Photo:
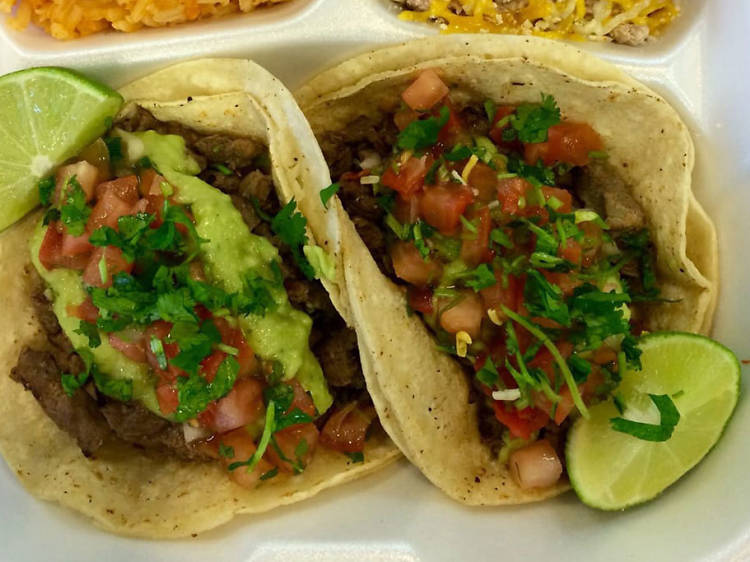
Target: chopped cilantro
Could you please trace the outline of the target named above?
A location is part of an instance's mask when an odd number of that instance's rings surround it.
[[[471,149],[464,145],[459,144],[454,146],[451,150],[443,155],[446,160],[451,161],[458,161],[468,159],[472,154]]]
[[[356,452],[350,453],[345,453],[352,463],[360,463],[364,462],[364,453],[360,451]]]
[[[487,357],[486,361],[480,370],[476,372],[476,378],[483,384],[489,387],[492,387],[499,382],[499,374],[496,367],[493,362],[491,357]]]
[[[569,302],[571,317],[583,326],[586,343],[586,348],[595,349],[599,347],[607,337],[619,334],[629,334],[630,328],[628,321],[624,316],[622,305],[630,302],[630,297],[625,293],[603,292],[596,287],[587,283],[575,289],[572,297]]]
[[[399,133],[396,144],[399,149],[406,150],[419,150],[433,146],[437,142],[439,132],[447,122],[450,116],[450,110],[444,106],[440,109],[438,117],[431,116],[425,119],[412,121]]]
[[[233,387],[240,365],[234,357],[227,356],[220,365],[213,380],[209,382],[204,378],[195,373],[190,373],[188,377],[177,377],[177,384],[179,404],[174,416],[175,421],[182,422],[194,417],[205,409],[209,403],[226,395]]]
[[[618,417],[609,419],[613,430],[630,435],[639,439],[654,442],[662,442],[668,440],[671,436],[680,419],[680,414],[671,398],[667,395],[661,395],[649,394],[649,396],[659,411],[660,417],[660,422],[658,425],[638,422]]]
[[[531,315],[548,318],[564,326],[570,326],[570,316],[569,311],[564,299],[562,291],[558,286],[547,281],[542,274],[535,270],[529,270],[527,276],[527,280],[524,290],[524,299],[525,305]]]
[[[279,471],[280,470],[276,467],[275,467],[260,476],[260,480],[263,481],[270,479],[278,475]]]
[[[513,248],[513,244],[509,236],[503,229],[499,228],[493,228],[490,234],[490,240],[495,243],[505,248],[509,249]]]
[[[534,185],[543,185],[554,186],[556,182],[554,170],[545,166],[541,161],[535,165],[529,165],[515,155],[508,156],[508,171],[517,175],[525,179]],[[506,129],[504,132],[510,130]]]
[[[119,137],[110,137],[103,139],[106,145],[108,150],[109,156],[111,162],[117,162],[123,158],[122,147],[122,139]]]
[[[320,191],[320,198],[323,205],[326,210],[329,200],[340,190],[341,186],[338,182],[332,184]]]
[[[484,263],[469,272],[469,277],[464,283],[469,287],[478,292],[484,289],[492,286],[496,284],[497,280],[491,268],[485,263]]]
[[[312,280],[315,276],[315,272],[302,251],[302,247],[308,242],[306,231],[307,220],[301,213],[296,211],[296,201],[292,198],[279,212],[271,221],[271,228],[290,249],[292,253],[293,259],[307,279]]]
[[[223,175],[228,176],[233,175],[233,171],[225,165],[220,163],[216,163],[211,165],[211,167],[216,170]]]
[[[573,354],[568,358],[567,363],[577,384],[583,384],[587,379],[589,374],[591,373],[592,367],[590,362],[575,354]]]
[[[524,143],[539,143],[548,141],[548,128],[561,122],[561,117],[560,110],[553,96],[542,93],[541,98],[541,103],[537,104],[523,104],[519,105],[515,112],[511,117],[510,121],[512,128],[517,134],[518,139]]]
[[[86,205],[86,196],[81,186],[77,180],[75,175],[68,179],[64,190],[63,203],[60,209],[60,219],[67,228],[67,231],[74,236],[81,236],[84,232],[86,223],[91,212],[91,208]]]
[[[43,179],[38,182],[38,186],[40,202],[42,206],[46,206],[51,203],[52,195],[55,189],[55,181],[54,177],[48,177]]]
[[[219,455],[224,458],[234,458],[235,454],[234,448],[221,443],[219,445]]]
[[[488,99],[484,102],[483,106],[489,122],[492,123],[495,117],[496,113],[496,105],[493,101]]]
[[[78,328],[73,331],[88,338],[88,344],[90,348],[96,348],[101,344],[101,340],[99,332],[95,323],[83,321],[81,321]]]
[[[265,453],[275,428],[274,418],[276,412],[276,408],[272,400],[268,405],[266,412],[264,429],[256,450],[250,458],[245,461],[232,463],[228,466],[228,470],[233,471],[240,467],[246,466],[248,473],[253,471]]]

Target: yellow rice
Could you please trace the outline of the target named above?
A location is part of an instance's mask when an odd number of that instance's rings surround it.
[[[8,14],[8,24],[19,30],[26,28],[31,23],[36,24],[57,39],[72,39],[111,29],[126,32],[131,32],[146,27],[160,27],[241,12],[249,12],[260,6],[284,2],[290,0],[0,0],[0,11]]]

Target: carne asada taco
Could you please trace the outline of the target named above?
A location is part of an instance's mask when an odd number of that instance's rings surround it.
[[[12,470],[32,493],[75,509],[111,532],[148,537],[179,537],[216,527],[238,513],[259,512],[307,498],[326,488],[369,473],[395,458],[398,453],[379,425],[364,384],[355,335],[335,308],[344,303],[331,283],[332,299],[317,278],[333,278],[333,262],[324,249],[307,242],[306,223],[289,194],[303,185],[316,190],[331,182],[314,139],[291,94],[263,69],[247,61],[223,59],[195,61],[172,67],[122,89],[127,102],[108,133],[39,184],[43,208],[0,235],[5,330],[1,345],[0,449]]]
[[[636,337],[644,331],[669,329],[706,333],[710,329],[717,288],[717,251],[714,227],[691,193],[693,146],[687,127],[662,98],[608,64],[568,46],[536,38],[455,36],[420,40],[356,57],[312,79],[296,94],[327,159],[338,195],[328,202],[328,209],[338,209],[343,269],[364,362],[367,383],[384,427],[409,459],[444,492],[467,504],[507,504],[533,501],[556,495],[568,487],[562,460],[567,427],[592,404],[612,397],[624,368],[640,365]],[[312,228],[315,236],[328,237],[332,234]]]

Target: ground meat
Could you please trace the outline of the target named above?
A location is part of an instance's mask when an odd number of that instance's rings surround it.
[[[628,22],[619,25],[612,30],[608,35],[612,38],[615,43],[623,44],[633,46],[638,46],[644,44],[648,39],[650,32],[648,25],[640,25]]]
[[[429,8],[431,0],[394,0],[395,3],[400,6],[404,9],[418,11],[425,11]]]
[[[84,455],[91,456],[100,448],[110,433],[109,427],[98,409],[96,400],[83,389],[77,389],[71,397],[64,392],[61,383],[61,367],[56,363],[52,353],[35,350],[25,347],[19,355],[18,363],[11,372],[11,378],[20,383],[32,393],[44,411],[60,428],[75,438]]]
[[[468,105],[459,111],[459,118],[461,122],[470,134],[474,136],[488,136],[490,128],[490,124],[488,120],[487,115],[484,108],[472,105]]]
[[[351,330],[343,326],[339,329],[328,333],[314,349],[314,353],[318,358],[330,384],[335,387],[343,387],[364,388],[364,380],[360,364],[356,334]]]
[[[639,203],[633,198],[627,186],[614,167],[606,163],[592,162],[589,166],[579,169],[574,180],[574,192],[586,207],[591,208],[601,215],[612,229],[619,230],[641,228],[645,226],[645,215]]]
[[[101,407],[101,413],[115,434],[122,440],[147,449],[166,450],[177,456],[186,460],[207,459],[212,458],[199,448],[185,442],[182,426],[171,422],[154,414],[138,403],[126,403],[115,401],[109,401]]]
[[[369,220],[378,221],[382,219],[384,211],[378,203],[376,198],[372,192],[371,186],[361,184],[358,178],[341,178],[339,182],[341,186],[338,195],[347,211],[352,215],[362,217]]]
[[[319,139],[320,145],[330,169],[332,178],[336,179],[340,178],[342,174],[356,170],[360,152],[367,150],[372,150],[382,157],[389,155],[396,142],[399,131],[390,114],[374,116],[361,116],[350,123],[345,131],[328,133]]]
[[[238,170],[251,166],[255,158],[266,149],[260,142],[246,138],[236,138],[225,135],[216,135],[203,136],[190,145],[192,149],[205,157],[209,163],[222,164],[233,170]]]

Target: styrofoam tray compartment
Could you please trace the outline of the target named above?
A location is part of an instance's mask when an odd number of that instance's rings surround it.
[[[191,540],[160,542],[132,540],[105,534],[72,512],[31,498],[4,465],[0,462],[0,560],[35,561],[129,562],[133,560],[199,562],[209,560],[258,561],[323,560],[327,561],[498,560],[686,561],[750,560],[750,478],[746,477],[750,459],[746,436],[750,421],[750,399],[744,395],[724,438],[704,462],[656,501],[623,513],[602,513],[585,508],[571,493],[545,503],[509,508],[467,508],[449,501],[405,461],[364,479],[321,494],[315,498],[259,516],[241,516],[228,525]],[[741,359],[750,359],[750,299],[745,298],[750,281],[750,151],[750,113],[745,109],[750,90],[745,54],[750,47],[747,31],[750,5],[746,0],[685,1],[683,16],[662,40],[641,50],[612,45],[578,44],[618,64],[666,97],[686,119],[696,142],[695,192],[717,224],[720,239],[721,287],[714,336],[734,350]],[[210,55],[247,56],[261,63],[293,88],[324,67],[378,44],[391,43],[420,35],[424,28],[396,20],[384,0],[320,0],[307,3],[302,11],[254,33],[240,18],[155,32],[164,42],[154,45],[150,32],[127,37],[111,34],[92,40],[91,51],[72,41],[52,50],[12,47],[0,47],[0,73],[31,65],[58,64],[75,67],[116,86],[174,60]]]

